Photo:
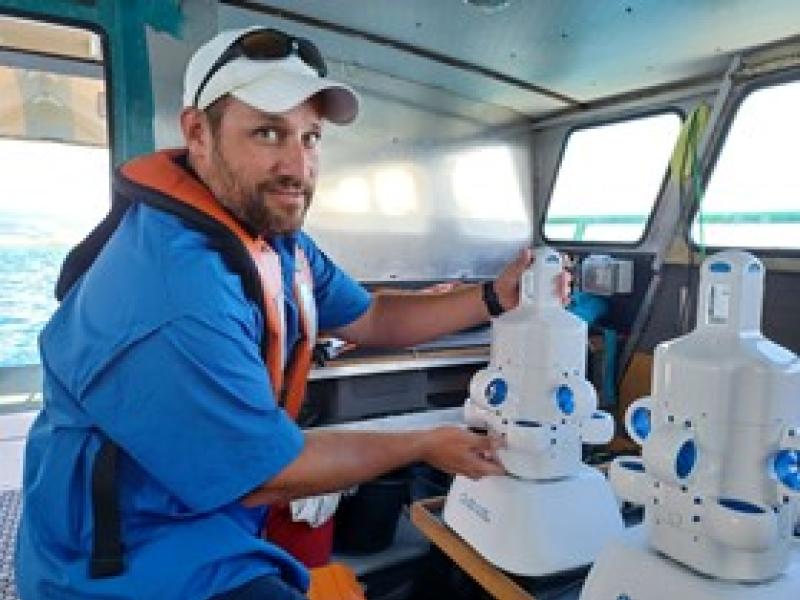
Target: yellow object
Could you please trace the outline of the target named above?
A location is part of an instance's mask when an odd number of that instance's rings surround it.
[[[311,581],[308,596],[309,600],[365,600],[365,596],[362,588],[351,569],[341,563],[332,563],[323,567],[311,569]]]
[[[671,168],[673,175],[679,177],[681,181],[687,181],[693,176],[693,170],[700,167],[696,163],[698,159],[698,145],[708,123],[710,112],[710,106],[705,102],[701,102],[689,115],[683,125],[670,161]]]

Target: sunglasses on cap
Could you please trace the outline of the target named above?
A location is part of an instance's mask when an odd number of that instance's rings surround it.
[[[193,100],[193,106],[197,106],[201,94],[212,77],[225,65],[240,57],[244,57],[253,60],[276,60],[286,58],[292,55],[296,55],[307,65],[315,70],[320,77],[325,77],[328,71],[324,59],[315,45],[310,41],[304,38],[296,37],[274,29],[259,29],[247,33],[234,41],[217,59],[211,66],[198,87]]]

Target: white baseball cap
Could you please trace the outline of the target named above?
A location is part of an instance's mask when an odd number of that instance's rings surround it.
[[[222,96],[229,94],[251,106],[269,113],[281,113],[292,109],[313,96],[319,96],[322,101],[323,117],[337,124],[351,123],[357,115],[359,102],[357,94],[348,86],[326,78],[327,70],[321,55],[310,41],[272,29],[261,27],[223,31],[199,48],[190,59],[185,72],[183,106],[204,109]]]

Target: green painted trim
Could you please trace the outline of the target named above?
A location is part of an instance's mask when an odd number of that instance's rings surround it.
[[[9,11],[29,14],[33,17],[38,16],[45,20],[64,20],[79,21],[94,25],[100,25],[96,6],[89,5],[72,0],[40,0],[34,3],[29,0],[0,0],[0,11],[4,10]]]
[[[702,213],[702,220],[704,225],[713,224],[783,224],[800,223],[800,211],[773,211],[771,212],[722,213]]]
[[[789,224],[800,223],[800,211],[790,211],[751,212],[731,213],[702,213],[702,224],[704,228],[710,225],[743,225],[766,224]],[[618,224],[645,225],[649,215],[632,215],[605,215],[548,217],[545,222],[545,226],[550,225],[575,225],[576,228],[571,241],[584,241],[586,227],[592,225],[613,225]]]
[[[154,112],[145,30],[138,9],[129,2],[104,1],[101,6],[101,18],[108,34],[107,38],[112,100],[111,146],[114,163],[118,165],[132,157],[152,150],[154,146],[154,136],[152,128],[152,120]]]
[[[101,0],[100,17],[108,32],[108,36],[113,99],[112,157],[117,165],[135,156],[153,151],[155,147],[153,126],[154,106],[149,56],[147,47],[146,26],[177,35],[182,27],[183,17],[176,0],[150,0],[146,2],[120,2],[113,0]]]
[[[762,223],[775,224],[800,223],[800,210],[794,211],[742,212],[720,213],[703,213],[703,221],[707,224],[753,224]],[[590,216],[568,216],[550,217],[546,218],[546,224],[583,224],[587,225],[602,224],[638,224],[645,223],[649,215],[592,215]]]
[[[545,223],[546,225],[553,224],[582,224],[586,225],[599,224],[636,224],[645,223],[649,215],[593,215],[589,216],[570,216],[548,217]]]
[[[158,31],[168,33],[174,36],[178,36],[182,33],[182,29],[184,21],[181,6],[181,0],[149,0],[145,2],[140,1],[142,8],[145,22]]]
[[[150,61],[147,45],[146,26],[175,36],[180,35],[183,23],[183,16],[180,6],[180,0],[139,0],[133,1],[101,0],[104,22],[115,25],[109,31],[109,36],[114,99],[115,127],[113,137],[114,150],[113,155],[115,164],[119,164],[135,156],[155,150],[154,127],[154,105]]]

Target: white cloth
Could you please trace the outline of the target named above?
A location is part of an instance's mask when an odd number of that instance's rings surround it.
[[[338,506],[342,494],[337,492],[328,494],[294,500],[290,502],[290,507],[292,520],[296,522],[307,522],[310,526],[316,528],[326,523],[335,512]]]

